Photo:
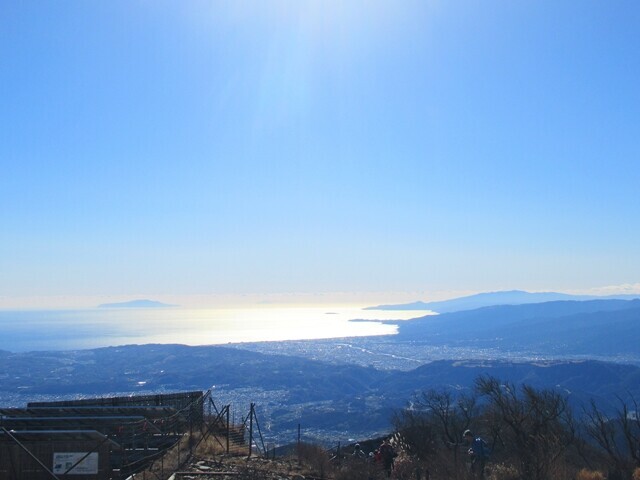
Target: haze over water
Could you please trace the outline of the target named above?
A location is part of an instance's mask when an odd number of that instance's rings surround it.
[[[215,309],[159,308],[132,308],[68,310],[0,311],[0,327],[4,333],[0,339],[0,349],[15,352],[39,350],[68,350],[123,345],[127,344],[174,343],[193,345],[203,345],[248,342],[330,338],[396,334],[396,327],[374,320],[404,320],[425,315],[429,311],[378,311],[364,310],[360,307],[333,307],[325,305],[320,307],[269,306]],[[365,322],[350,322],[355,319],[373,321]]]

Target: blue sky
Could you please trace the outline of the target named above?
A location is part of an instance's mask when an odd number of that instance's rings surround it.
[[[512,289],[582,291],[616,284],[640,291],[640,224],[637,220],[640,177],[640,4],[632,2],[275,1],[253,2],[189,1],[33,2],[5,1],[0,6],[0,298],[273,294],[402,293],[429,301],[437,292]]]

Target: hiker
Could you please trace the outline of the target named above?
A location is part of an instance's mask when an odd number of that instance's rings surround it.
[[[354,459],[366,459],[367,455],[365,453],[361,448],[360,444],[356,443],[354,447],[354,450],[352,455]]]
[[[388,477],[390,476],[394,466],[394,458],[397,456],[393,448],[386,438],[379,447],[379,451],[382,462],[383,467]]]
[[[463,435],[464,443],[469,447],[467,452],[471,460],[471,472],[473,477],[479,479],[484,479],[485,464],[489,454],[489,448],[486,442],[480,437],[474,437],[473,433],[469,430],[466,430]]]

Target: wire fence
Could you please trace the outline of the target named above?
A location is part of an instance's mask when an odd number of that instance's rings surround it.
[[[0,479],[15,480],[25,478],[48,480],[59,480],[60,476],[49,465],[58,438],[72,431],[93,432],[96,438],[77,438],[75,451],[85,452],[64,470],[64,475],[78,473],[73,469],[83,466],[83,462],[94,454],[108,458],[108,465],[100,468],[95,480],[119,479],[165,480],[181,470],[193,459],[196,452],[205,452],[207,457],[214,459],[224,455],[240,455],[250,457],[276,458],[276,443],[266,443],[255,402],[250,403],[249,408],[240,415],[232,411],[230,404],[218,405],[209,391],[197,393],[170,394],[168,399],[158,395],[115,399],[85,399],[78,401],[30,404],[24,409],[0,409],[0,456],[13,465],[13,469],[0,471]],[[45,431],[48,436],[43,442],[22,442],[19,438],[20,430],[28,429]],[[338,443],[322,452],[332,461],[340,461],[344,455],[342,446]],[[287,455],[298,455],[299,462],[303,444],[300,425],[297,440],[292,439],[293,448],[287,449]],[[43,452],[39,445],[47,442],[51,444],[51,451]],[[67,444],[61,451],[69,451],[71,444]]]

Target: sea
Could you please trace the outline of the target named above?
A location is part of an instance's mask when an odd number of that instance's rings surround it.
[[[334,306],[267,306],[232,308],[101,308],[70,310],[0,310],[0,350],[15,352],[72,350],[135,344],[152,344],[219,345],[233,343],[391,335],[397,333],[397,326],[383,322],[389,320],[405,320],[431,314],[429,311],[398,311],[368,310],[355,306]]]

